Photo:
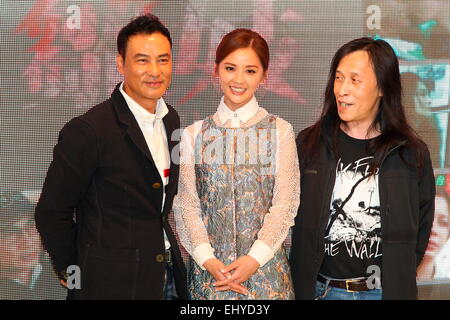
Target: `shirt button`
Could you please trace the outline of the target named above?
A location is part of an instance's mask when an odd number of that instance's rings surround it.
[[[158,182],[156,182],[152,184],[152,186],[154,189],[158,189],[161,188],[161,184]]]
[[[234,117],[238,117],[237,112],[236,114],[235,112]]]
[[[160,263],[164,261],[164,255],[162,254],[157,254],[156,257],[156,261]]]

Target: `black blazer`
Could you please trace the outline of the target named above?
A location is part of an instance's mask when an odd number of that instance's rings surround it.
[[[80,299],[162,299],[165,269],[165,261],[160,256],[165,252],[163,230],[167,233],[172,249],[177,290],[180,298],[187,299],[186,272],[176,240],[167,219],[177,189],[179,166],[171,161],[169,183],[166,189],[166,196],[163,210],[161,210],[163,194],[162,181],[138,124],[119,90],[119,84],[109,99],[68,122],[61,131],[35,213],[36,225],[45,246],[53,261],[56,271],[65,271],[69,265],[78,265],[81,270],[81,290],[69,290],[69,298]],[[171,139],[173,132],[180,127],[179,114],[169,105],[169,112],[163,119],[166,131],[170,154],[177,142]]]

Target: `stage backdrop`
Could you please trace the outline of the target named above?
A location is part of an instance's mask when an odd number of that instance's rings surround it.
[[[214,51],[221,37],[234,28],[245,27],[258,31],[269,43],[271,55],[269,79],[257,95],[261,106],[291,122],[296,132],[312,124],[320,113],[324,88],[331,59],[336,49],[349,40],[366,35],[387,40],[394,48],[400,60],[409,120],[430,147],[437,182],[436,217],[427,254],[418,274],[421,298],[449,299],[450,267],[450,221],[449,217],[450,169],[450,154],[448,121],[450,76],[449,53],[449,0],[391,0],[387,1],[327,0],[172,0],[157,1],[87,0],[1,0],[0,5],[0,95],[0,196],[0,299],[63,299],[65,294],[52,272],[48,257],[43,250],[34,226],[33,213],[59,131],[68,120],[107,98],[121,78],[115,68],[116,34],[136,14],[151,12],[159,16],[170,30],[174,41],[174,73],[172,85],[165,98],[178,110],[184,127],[215,112],[220,98],[217,82],[212,76]]]

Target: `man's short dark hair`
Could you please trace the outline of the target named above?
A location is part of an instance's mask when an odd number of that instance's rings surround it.
[[[148,13],[135,18],[129,23],[121,29],[118,35],[117,40],[117,46],[118,52],[124,60],[127,47],[128,39],[132,36],[138,34],[147,34],[160,33],[167,37],[169,41],[171,48],[172,46],[172,41],[169,30],[162,24],[158,17],[152,14]]]
[[[29,190],[16,193],[0,193],[0,233],[7,233],[14,232],[14,225],[19,221],[23,219],[29,219],[34,225],[34,211],[36,204],[37,199],[40,193],[40,190]]]

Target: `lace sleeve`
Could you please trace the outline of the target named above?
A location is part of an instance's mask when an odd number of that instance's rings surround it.
[[[200,130],[202,124],[201,120],[186,128],[183,133],[180,144],[180,172],[178,192],[174,200],[173,209],[177,232],[179,236],[181,244],[200,266],[209,258],[213,256],[213,250],[210,244],[207,232],[201,217],[201,206],[196,187],[195,166],[195,138]]]
[[[300,175],[297,150],[295,141],[295,137],[292,126],[286,121],[277,117],[277,141],[276,172],[274,190],[272,205],[265,217],[263,225],[258,233],[258,237],[249,254],[255,257],[255,251],[261,251],[257,259],[262,265],[273,257],[273,254],[280,248],[282,243],[287,237],[290,227],[294,225],[294,219],[297,213],[300,199]],[[272,254],[268,254],[270,249]]]

